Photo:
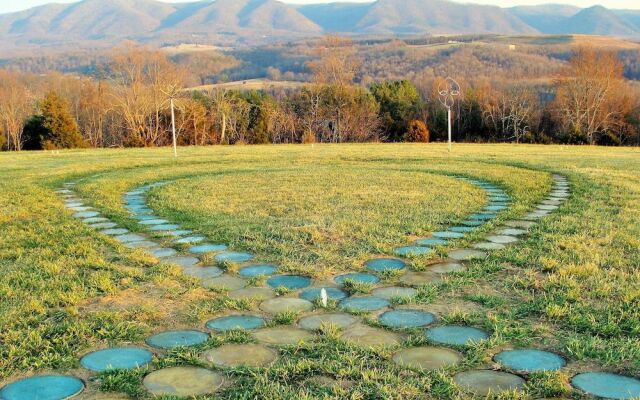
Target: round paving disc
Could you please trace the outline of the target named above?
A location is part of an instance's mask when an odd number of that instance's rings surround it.
[[[500,352],[494,357],[495,361],[501,364],[508,369],[517,371],[530,372],[555,371],[561,369],[566,365],[566,361],[560,356],[554,353],[533,349],[520,349]]]
[[[429,272],[434,272],[440,274],[445,274],[465,271],[466,267],[462,264],[453,262],[445,262],[443,263],[434,264],[429,267]]]
[[[124,244],[124,246],[125,246],[132,249],[148,249],[155,248],[159,246],[158,243],[151,241],[134,241],[136,242],[132,242]]]
[[[518,220],[520,221],[507,221],[503,224],[505,225],[514,228],[528,229],[534,226],[536,222]]]
[[[273,328],[267,328],[252,332],[252,336],[259,341],[271,345],[296,345],[302,342],[308,341],[313,338],[313,334],[306,330],[290,327],[275,327]]]
[[[9,384],[0,389],[0,398],[4,400],[62,400],[69,399],[76,396],[84,390],[84,385],[82,381],[74,377],[65,376],[43,375],[22,379]]]
[[[517,242],[518,240],[517,238],[512,236],[498,235],[490,235],[486,237],[486,240],[493,243],[505,244],[509,244]]]
[[[414,246],[407,246],[403,247],[395,248],[394,252],[396,255],[404,257],[411,257],[428,255],[433,253],[433,249],[428,247]]]
[[[206,327],[209,329],[220,332],[225,332],[233,330],[248,330],[262,328],[265,324],[264,319],[258,316],[248,315],[233,315],[231,316],[220,317],[211,320],[206,323]]]
[[[184,274],[195,278],[202,279],[207,279],[214,278],[218,277],[222,275],[224,271],[220,268],[213,266],[205,267],[195,266],[187,267],[182,270]]]
[[[197,254],[202,254],[212,252],[218,252],[227,250],[227,246],[222,244],[202,244],[200,245],[194,246],[189,249],[189,252]]]
[[[108,229],[100,231],[101,234],[112,236],[121,235],[129,233],[130,232],[126,229],[122,228],[116,228],[112,229]]]
[[[322,288],[310,288],[306,289],[300,293],[299,297],[308,301],[314,302],[316,300],[321,298],[321,294]],[[327,299],[339,301],[349,296],[347,293],[337,288],[333,288],[325,288],[327,295]]]
[[[400,282],[407,285],[412,286],[421,286],[435,282],[441,279],[440,275],[432,271],[424,271],[422,272],[410,272],[400,277]]]
[[[303,276],[295,275],[278,275],[272,277],[267,280],[267,284],[272,287],[275,288],[283,287],[292,290],[302,289],[307,287],[311,285],[311,278]]]
[[[181,330],[179,331],[173,331],[163,332],[152,336],[147,339],[147,344],[153,347],[163,349],[172,349],[178,347],[186,347],[193,346],[204,343],[209,339],[209,335],[203,332],[192,330]]]
[[[486,257],[486,253],[478,250],[470,249],[457,249],[459,250],[454,250],[448,253],[448,257],[458,261],[466,261],[474,259]]]
[[[466,391],[477,395],[486,396],[490,394],[498,394],[523,388],[526,382],[523,378],[509,373],[487,370],[476,370],[458,373],[454,377],[454,382],[461,388]]]
[[[189,267],[191,267],[197,265],[200,261],[199,259],[195,257],[183,256],[179,256],[175,257],[165,258],[162,262],[162,263],[167,264],[174,264],[184,268]]]
[[[143,236],[136,234],[131,234],[120,235],[115,237],[116,240],[122,243],[128,243],[141,241],[145,241],[147,238]]]
[[[78,212],[73,215],[74,218],[81,218],[81,219],[97,217],[100,215],[99,212],[91,211],[86,211],[82,212]]]
[[[160,225],[154,225],[147,230],[155,232],[166,231],[170,231],[175,230],[180,228],[180,226],[175,224],[164,224]]]
[[[372,259],[365,262],[365,269],[375,272],[381,272],[389,270],[401,270],[406,268],[406,263],[402,260],[394,258],[379,258],[375,259]]]
[[[276,293],[270,288],[259,288],[252,287],[248,288],[245,288],[232,291],[226,294],[229,298],[238,300],[245,299],[252,299],[260,301],[271,299],[276,297]]]
[[[160,225],[167,224],[170,222],[164,219],[151,219],[149,220],[144,220],[139,222],[140,225],[150,225],[148,226],[155,225]]]
[[[215,256],[215,261],[219,262],[241,263],[250,261],[253,259],[253,255],[249,253],[239,252],[224,252]]]
[[[379,282],[380,278],[375,275],[366,273],[349,273],[347,274],[340,275],[335,278],[335,282],[339,284],[344,284],[348,280],[353,281],[358,283],[371,284],[375,284]]]
[[[458,352],[448,349],[432,347],[420,347],[416,348],[409,348],[398,351],[393,356],[393,362],[400,366],[430,371],[451,366],[458,364],[462,358]]]
[[[203,242],[206,238],[203,236],[190,236],[179,239],[176,240],[175,243],[180,244],[193,244]]]
[[[399,334],[382,329],[380,329],[358,324],[351,327],[344,331],[341,338],[347,342],[363,346],[393,346],[400,345],[404,338]]]
[[[443,246],[448,244],[448,241],[444,239],[430,238],[424,238],[426,239],[421,239],[414,241],[415,245],[420,246],[428,247],[435,246]]]
[[[145,377],[143,381],[144,387],[152,394],[158,396],[166,395],[171,396],[189,397],[210,394],[214,392],[223,384],[224,380],[223,376],[219,373],[202,368],[192,367],[174,367],[160,370],[153,372]]]
[[[504,249],[507,247],[503,244],[496,243],[490,242],[479,242],[472,245],[474,249],[491,251]]]
[[[417,294],[417,290],[412,288],[404,287],[386,287],[382,288],[379,288],[372,291],[373,296],[389,300],[396,298],[400,298],[405,299],[413,297]]]
[[[416,328],[428,325],[434,322],[436,318],[434,314],[428,312],[417,310],[408,310],[402,309],[398,310],[388,311],[379,316],[378,320],[384,326],[392,328],[400,328],[404,329],[409,328]]]
[[[464,237],[463,233],[448,231],[443,231],[441,232],[434,232],[432,236],[436,238],[443,239],[459,239]]]
[[[245,277],[270,276],[277,272],[277,266],[270,264],[254,264],[256,265],[251,265],[243,268],[239,270],[239,275]]]
[[[514,228],[507,228],[499,230],[496,232],[500,235],[515,236],[519,236],[527,234],[528,232],[527,230]]]
[[[101,229],[111,229],[117,227],[117,224],[112,222],[100,222],[102,223],[97,223],[89,225],[92,229],[100,230]]]
[[[463,326],[443,326],[432,328],[427,330],[425,334],[428,339],[436,343],[451,345],[469,345],[488,338],[490,337],[486,332],[476,328]]]
[[[571,380],[572,385],[578,389],[588,394],[609,399],[631,399],[640,398],[640,379],[630,377],[616,374],[600,372],[590,372],[577,375]]]
[[[108,370],[127,369],[132,369],[147,365],[152,361],[153,354],[147,350],[142,348],[113,348],[92,352],[84,356],[80,361],[81,365],[88,369],[96,372],[100,372]]]
[[[156,248],[158,249],[154,249],[150,250],[150,252],[154,257],[161,258],[171,257],[176,255],[177,251],[173,249],[169,248]]]
[[[228,344],[217,348],[206,351],[203,355],[203,359],[215,365],[222,367],[238,367],[242,366],[255,367],[263,367],[272,363],[277,359],[278,353],[274,350],[262,345],[254,344]]]
[[[467,220],[462,222],[462,225],[473,227],[477,227],[483,225],[484,223],[483,221],[475,220]]]
[[[390,305],[389,300],[384,299],[372,296],[365,297],[351,297],[343,300],[338,304],[341,309],[357,311],[374,311],[386,308]]]
[[[463,233],[461,234],[469,233],[475,231],[475,229],[474,227],[462,226],[457,226],[449,228],[449,231],[457,233]]]
[[[327,326],[332,325],[342,329],[352,325],[358,321],[358,319],[350,314],[342,313],[333,313],[329,314],[324,314],[309,316],[301,319],[298,324],[301,328],[309,330],[319,330],[323,325]]]
[[[292,312],[296,313],[306,311],[313,309],[313,304],[309,301],[303,299],[295,298],[273,298],[275,299],[266,300],[260,304],[260,309],[265,312],[271,314],[278,314],[288,312]]]
[[[217,290],[223,290],[232,291],[242,289],[246,287],[247,283],[244,279],[224,274],[218,277],[205,279],[202,283],[205,287]]]

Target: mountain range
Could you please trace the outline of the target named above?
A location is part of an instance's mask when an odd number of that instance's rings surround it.
[[[289,40],[335,32],[353,35],[376,36],[402,35],[481,34],[532,35],[539,34],[582,34],[605,35],[629,38],[640,38],[640,10],[614,10],[599,6],[584,9],[560,4],[503,8],[492,6],[462,3],[445,0],[379,0],[369,3],[330,3],[307,5],[293,5],[274,0],[212,0],[174,4],[150,0],[83,0],[73,4],[49,4],[18,12],[0,15],[0,48],[18,48],[31,45],[39,46],[72,45],[109,45],[127,39],[160,44],[167,43],[202,41],[229,45],[248,44],[272,40]]]

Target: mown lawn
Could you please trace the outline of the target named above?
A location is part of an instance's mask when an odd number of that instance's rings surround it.
[[[135,231],[139,229],[122,205],[122,193],[143,184],[168,179],[169,185],[151,191],[151,205],[159,215],[205,234],[211,240],[256,253],[262,261],[277,262],[285,271],[300,271],[318,277],[359,268],[363,261],[464,218],[485,205],[481,190],[452,178],[456,175],[472,176],[503,185],[514,199],[513,208],[500,219],[521,216],[550,190],[552,171],[568,175],[572,184],[572,197],[559,211],[542,221],[525,241],[473,264],[469,270],[421,288],[415,301],[437,311],[444,322],[469,322],[493,331],[493,338],[482,345],[464,349],[465,362],[451,371],[428,373],[400,370],[388,362],[388,350],[359,348],[342,343],[333,332],[326,332],[315,342],[285,351],[289,354],[268,370],[234,370],[235,384],[222,392],[222,398],[424,398],[463,398],[449,378],[454,371],[492,365],[491,356],[508,345],[531,346],[556,351],[571,360],[567,370],[532,377],[525,394],[509,394],[508,398],[576,395],[567,384],[571,373],[594,369],[640,375],[640,149],[551,146],[459,145],[450,156],[442,145],[374,145],[246,146],[181,149],[178,161],[171,160],[169,149],[84,151],[0,155],[0,383],[36,371],[70,371],[84,377],[77,356],[109,344],[142,343],[149,333],[177,327],[201,328],[205,320],[224,308],[249,309],[253,305],[228,301],[223,294],[203,289],[171,267],[158,266],[153,258],[125,248],[74,220],[54,191],[64,181],[79,180],[77,191],[106,215]],[[136,373],[109,374],[102,382],[102,390],[117,388],[143,397]],[[332,389],[302,382],[319,374],[356,382],[353,386]],[[178,351],[157,361],[158,365],[197,363],[196,352]],[[246,341],[248,337],[236,334],[210,341],[205,347],[217,346],[222,341]],[[422,268],[430,259],[414,259],[414,268]],[[408,341],[419,344],[423,339],[416,333]]]

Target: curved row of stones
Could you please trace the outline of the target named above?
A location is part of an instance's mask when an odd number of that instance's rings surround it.
[[[458,178],[485,189],[490,203],[479,213],[470,216],[459,225],[394,250],[395,257],[374,258],[365,262],[363,270],[339,275],[331,281],[314,282],[311,277],[279,274],[277,265],[254,263],[252,253],[230,251],[225,244],[207,243],[205,237],[158,217],[147,205],[145,196],[150,189],[167,184],[162,182],[144,186],[125,194],[125,206],[149,234],[132,233],[103,217],[74,194],[72,182],[57,192],[65,198],[65,205],[87,224],[133,249],[144,249],[165,263],[179,265],[185,274],[199,279],[205,287],[226,290],[231,299],[254,299],[260,301],[260,314],[227,314],[209,320],[204,326],[210,333],[200,330],[184,330],[159,333],[147,339],[147,345],[158,352],[178,347],[196,346],[209,340],[210,335],[240,329],[251,331],[255,344],[227,344],[204,352],[200,357],[213,368],[225,368],[242,366],[263,367],[278,359],[278,346],[293,345],[312,339],[315,332],[329,325],[339,328],[345,341],[364,346],[391,346],[399,348],[392,356],[392,361],[402,367],[424,370],[431,370],[453,366],[462,361],[462,355],[456,349],[488,339],[491,334],[475,327],[463,326],[436,326],[437,316],[418,307],[393,305],[403,298],[412,298],[417,292],[415,288],[437,280],[441,275],[466,270],[466,261],[487,256],[488,251],[499,250],[519,241],[538,220],[557,209],[569,196],[569,185],[564,177],[554,175],[554,189],[545,200],[520,220],[508,221],[477,243],[448,252],[448,258],[434,264],[426,271],[409,271],[409,261],[399,257],[429,255],[438,246],[447,246],[496,218],[498,213],[508,208],[511,199],[500,187],[474,179]],[[537,349],[513,349],[500,352],[494,358],[504,371],[484,369],[460,372],[453,379],[464,390],[481,396],[522,388],[527,381],[522,377],[534,372],[559,370],[567,364],[561,355]],[[193,396],[215,392],[226,383],[224,375],[209,369],[193,367],[173,367],[154,371],[145,377],[143,383],[149,392],[156,395]],[[37,376],[12,383],[0,390],[0,399],[67,399],[81,392],[85,386],[79,379],[67,376]],[[640,396],[640,380],[620,375],[598,372],[585,372],[571,379],[574,386],[586,393],[606,398],[626,399]],[[116,347],[93,352],[81,357],[81,365],[91,371],[138,368],[152,362],[154,353],[145,347]],[[270,325],[268,317],[284,313],[304,313],[295,327]],[[419,330],[433,346],[400,348],[407,333]],[[347,289],[352,284],[370,285],[371,295],[350,295]],[[380,276],[389,272],[400,275],[398,286],[382,286]],[[368,325],[357,315],[368,314],[375,318],[382,329]],[[212,253],[216,265],[202,265],[201,256]],[[249,287],[249,279],[264,277],[267,285]],[[226,272],[219,265],[237,264],[237,274]],[[173,246],[163,247],[154,237],[170,241]]]

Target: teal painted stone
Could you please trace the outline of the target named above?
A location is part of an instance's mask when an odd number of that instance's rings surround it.
[[[391,311],[388,311],[382,314],[378,319],[381,324],[390,328],[397,328],[402,329],[423,327],[434,322],[436,318],[434,314],[428,312],[417,310],[395,310]]]
[[[305,290],[300,293],[299,297],[308,301],[313,302],[321,297],[322,288],[310,288]],[[325,288],[327,294],[327,298],[331,300],[339,301],[348,297],[348,294],[341,290],[337,288]]]
[[[366,273],[350,273],[344,274],[336,277],[335,282],[339,284],[344,284],[348,280],[353,281],[358,283],[371,284],[375,284],[379,282],[380,278],[375,275]]]
[[[554,353],[533,349],[520,349],[500,352],[494,357],[495,361],[507,368],[515,371],[532,372],[555,371],[562,368],[566,365],[566,361],[560,356]]]
[[[179,347],[186,347],[195,346],[204,343],[209,339],[209,335],[203,332],[194,330],[180,330],[178,331],[173,331],[163,332],[149,337],[146,341],[147,344],[153,347],[161,349],[173,349]]]
[[[382,309],[387,307],[391,304],[388,300],[376,297],[370,296],[365,297],[352,297],[342,300],[339,304],[340,309],[359,311],[374,311]]]
[[[250,261],[253,259],[253,255],[249,253],[241,252],[224,252],[215,256],[215,261],[219,262],[241,263]]]
[[[271,276],[277,272],[277,266],[270,264],[256,264],[252,265],[239,269],[239,275],[245,277],[270,276]]]
[[[376,259],[372,259],[365,262],[365,268],[371,271],[378,272],[383,272],[389,270],[401,270],[406,268],[406,263],[400,259],[390,258],[378,258]]]
[[[278,275],[274,276],[267,280],[267,284],[273,288],[285,287],[290,290],[294,290],[301,289],[305,288],[311,285],[311,278],[303,276],[293,275]]]
[[[91,224],[109,222],[109,221],[110,220],[104,217],[90,217],[92,218],[87,218],[83,220],[84,223]]]
[[[212,319],[206,323],[206,327],[209,329],[220,332],[225,332],[235,330],[248,330],[257,329],[265,326],[265,322],[263,318],[251,315],[233,315]]]
[[[452,232],[466,234],[464,233],[469,233],[474,231],[476,230],[472,227],[462,226],[455,226],[448,229]]]
[[[414,246],[407,246],[403,247],[395,248],[394,252],[396,255],[404,257],[411,257],[428,255],[434,253],[433,249],[428,247]]]
[[[441,239],[459,239],[464,237],[464,234],[457,232],[447,231],[444,231],[440,232],[435,232],[433,233],[433,237]]]
[[[633,399],[640,398],[640,380],[635,378],[616,374],[600,372],[590,372],[577,375],[571,380],[572,385],[576,388],[588,394],[608,399]]]
[[[479,220],[467,220],[460,223],[463,225],[472,227],[476,227],[480,226],[484,224],[484,222]]]
[[[203,236],[190,236],[179,239],[178,239],[174,242],[177,244],[193,244],[203,242],[206,238]]]
[[[139,224],[144,225],[162,225],[167,224],[170,222],[164,219],[152,219],[150,220],[144,220],[139,222]]]
[[[132,217],[137,220],[142,221],[150,220],[159,219],[159,217],[155,215],[135,215],[137,216]]]
[[[93,211],[86,211],[82,212],[78,212],[73,215],[74,218],[77,218],[81,219],[97,217],[100,215],[99,212]]]
[[[193,233],[193,231],[189,230],[174,230],[172,231],[167,231],[166,234],[171,236],[178,237],[189,235]]]
[[[115,236],[116,240],[122,243],[130,243],[134,242],[143,241],[147,239],[143,236],[136,234],[127,234],[123,235]]]
[[[406,299],[414,297],[417,293],[416,289],[405,287],[399,287],[396,286],[392,287],[385,287],[376,289],[371,292],[373,296],[389,300],[396,299],[394,298]]]
[[[158,247],[158,243],[151,241],[133,241],[135,242],[125,243],[124,245],[129,248],[134,249],[149,249]]]
[[[460,346],[465,345],[469,345],[489,338],[489,334],[482,330],[476,328],[463,326],[442,326],[433,328],[427,330],[425,334],[428,339],[436,343],[450,345],[456,345]]]
[[[470,220],[484,221],[488,221],[497,218],[497,215],[494,213],[477,213],[479,214],[474,214],[470,216],[469,217]]]
[[[428,247],[435,246],[443,246],[448,244],[448,241],[444,239],[430,238],[424,238],[426,239],[421,239],[414,241],[415,245],[420,246]]]
[[[150,250],[150,253],[155,257],[160,258],[171,257],[177,255],[177,251],[171,248],[156,248],[158,249],[154,249]]]
[[[153,354],[148,350],[140,348],[122,348],[112,348],[93,352],[86,355],[80,360],[82,366],[92,371],[99,372],[110,370],[120,370],[133,369],[147,365],[152,361]]]
[[[84,390],[84,385],[82,381],[74,377],[66,376],[43,375],[22,379],[9,384],[3,387],[0,391],[0,399],[5,400],[62,400],[69,399],[76,396]]]
[[[149,228],[149,230],[154,232],[165,231],[170,231],[175,230],[180,228],[180,226],[175,224],[162,224],[160,225],[154,225]]]
[[[484,208],[485,211],[492,211],[490,212],[501,211],[507,209],[507,206],[503,205],[489,205]]]
[[[109,229],[100,231],[100,233],[111,236],[123,235],[129,233],[129,231],[128,230],[123,228],[117,229],[113,228],[115,229]]]
[[[227,246],[222,244],[199,244],[201,245],[194,246],[189,249],[190,253],[201,254],[212,252],[218,252],[227,250]]]
[[[112,222],[99,222],[101,223],[90,224],[89,227],[99,230],[100,229],[111,229],[117,227],[117,224]]]

